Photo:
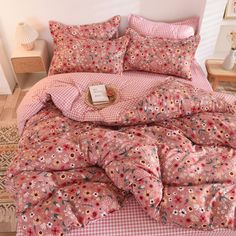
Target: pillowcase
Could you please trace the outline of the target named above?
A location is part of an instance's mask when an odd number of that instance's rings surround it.
[[[118,36],[118,30],[121,18],[120,16],[115,16],[110,19],[104,22],[91,24],[83,25],[68,25],[55,21],[49,21],[49,27],[54,43],[57,44],[64,41],[68,35],[78,39],[81,38],[85,38],[96,39],[105,40],[113,38]]]
[[[142,36],[132,29],[129,28],[126,33],[126,34],[130,36],[130,42],[129,42],[124,60],[124,70],[139,70],[162,74],[173,75],[184,78],[191,79],[191,65],[194,58],[195,52],[200,40],[200,36],[192,36],[188,38],[180,40],[174,39],[167,39],[147,37]]]
[[[194,30],[194,34],[197,34],[199,23],[199,17],[190,17],[192,18],[187,18],[187,19],[175,22],[172,22],[168,24],[181,25],[186,25],[193,28]]]
[[[162,38],[179,39],[183,39],[195,35],[196,31],[197,31],[198,23],[199,19],[196,17],[190,18],[183,21],[176,22],[172,23],[156,22],[140,17],[142,16],[130,15],[128,21],[128,26],[136,31],[140,34],[144,36],[149,36]]]
[[[62,73],[79,72],[93,72],[114,73],[118,73],[120,74],[123,70],[123,61],[126,50],[127,45],[129,41],[129,36],[124,36],[117,39],[111,40],[104,40],[82,39],[77,39],[70,37],[62,44],[58,47],[56,49],[53,56],[49,71],[49,75]]]

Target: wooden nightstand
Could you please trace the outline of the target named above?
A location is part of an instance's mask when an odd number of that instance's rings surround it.
[[[36,40],[33,50],[29,51],[24,50],[20,47],[16,48],[13,53],[11,59],[13,70],[14,70],[19,87],[26,90],[28,89],[37,82],[43,77],[45,77],[47,74],[48,69],[49,65],[49,59],[46,41],[39,39],[41,40]]]
[[[205,61],[207,62],[205,63],[208,74],[208,79],[211,80],[212,80],[212,87],[214,91],[217,90],[219,80],[220,81],[225,81],[232,82],[236,82],[236,64],[235,67],[234,66],[233,70],[229,71],[222,68],[222,66],[223,60],[210,59]]]

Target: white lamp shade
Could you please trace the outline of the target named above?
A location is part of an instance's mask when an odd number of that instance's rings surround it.
[[[38,37],[38,32],[30,26],[27,24],[23,22],[22,22],[18,24],[16,28],[16,35],[15,33],[16,42],[19,44],[28,44],[34,42]]]

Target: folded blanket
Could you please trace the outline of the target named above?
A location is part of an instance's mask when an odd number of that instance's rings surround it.
[[[170,78],[162,83],[154,81],[142,87],[136,85],[146,84],[142,81],[126,81],[104,78],[102,82],[115,87],[119,94],[119,101],[103,109],[97,109],[87,105],[84,99],[89,85],[100,82],[101,78],[97,81],[76,80],[69,76],[65,81],[59,75],[44,80],[30,91],[18,110],[20,130],[22,134],[17,155],[8,171],[9,189],[15,197],[20,224],[27,235],[58,235],[75,227],[80,227],[119,209],[128,194],[132,194],[149,216],[158,221],[190,228],[204,229],[225,228],[236,229],[236,121],[235,108],[224,100],[204,91]]]

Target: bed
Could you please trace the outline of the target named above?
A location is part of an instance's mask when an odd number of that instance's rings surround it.
[[[134,15],[129,19],[134,26],[141,22],[140,32],[130,29],[120,38],[111,40],[115,35],[120,18],[115,16],[102,26],[95,25],[91,31],[90,26],[78,27],[68,27],[61,23],[50,21],[50,28],[56,48],[49,72],[49,76],[37,83],[27,94],[18,109],[18,126],[21,137],[18,152],[7,173],[8,189],[14,196],[19,214],[17,235],[167,235],[235,235],[236,192],[235,185],[235,171],[231,167],[236,165],[235,149],[236,145],[235,108],[235,97],[212,92],[211,87],[202,70],[194,58],[195,51],[199,42],[199,36],[194,36],[196,29],[186,26],[195,22],[195,18],[172,25],[170,31],[166,32],[167,23],[161,23],[163,36],[159,35],[160,31],[154,31],[153,23]],[[112,103],[99,106],[93,105],[89,91],[89,86],[105,84],[110,93]],[[100,38],[79,39],[82,34]],[[109,56],[102,57],[104,50],[109,51]],[[152,28],[143,27],[144,23]],[[104,35],[99,31],[105,29]],[[169,60],[171,54],[173,60]],[[168,39],[172,36],[177,38]]]
[[[158,223],[154,220],[149,217],[140,207],[136,201],[133,197],[129,197],[125,202],[123,207],[118,211],[111,214],[104,218],[91,223],[84,228],[77,229],[73,229],[65,235],[126,235],[124,236],[131,235],[233,235],[236,233],[233,231],[224,229],[220,229],[212,231],[192,230],[182,228],[174,226],[170,224],[165,225]],[[192,70],[194,75],[193,78],[193,83],[195,83],[195,86],[202,88],[202,87],[207,88],[211,91],[211,88],[208,81],[204,75],[201,69],[196,62],[193,65]],[[153,80],[153,78],[162,81],[167,77],[143,72],[127,72],[121,77],[126,77],[129,79],[135,79],[138,77],[145,78],[145,80]],[[227,95],[226,99],[231,103],[233,103],[235,99],[234,96]],[[20,225],[18,225],[18,231],[17,235],[22,235],[26,234],[22,230]],[[222,94],[218,94],[216,95],[222,97]]]

